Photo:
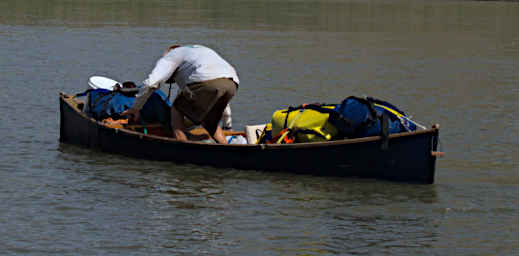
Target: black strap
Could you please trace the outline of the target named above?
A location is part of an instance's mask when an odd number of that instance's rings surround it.
[[[389,127],[389,117],[387,113],[383,112],[382,116],[380,117],[381,125],[381,132],[382,142],[381,149],[383,150],[387,150],[388,148]]]
[[[169,88],[167,100],[169,101],[170,99],[172,84],[173,83],[169,83]]]
[[[282,128],[287,128],[287,125],[288,117],[291,111],[287,111],[286,114],[284,122],[284,127]]]
[[[288,117],[289,113],[297,110],[306,109],[314,110],[315,111],[326,114],[329,114],[329,117],[339,122],[348,127],[352,127],[351,121],[350,121],[346,119],[339,113],[333,109],[327,108],[325,107],[328,106],[336,106],[333,104],[327,104],[311,103],[313,104],[308,104],[302,105],[295,107],[291,107],[291,106],[286,110],[282,112],[287,114],[285,118],[284,127],[285,128],[287,128]]]

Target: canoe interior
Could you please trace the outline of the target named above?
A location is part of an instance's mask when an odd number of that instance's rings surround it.
[[[126,129],[140,133],[160,137],[173,139],[173,134],[170,128],[164,125],[158,123],[156,124],[148,124],[144,125],[140,124],[122,124],[114,122],[112,123],[102,122],[101,124],[109,128],[113,128]],[[204,141],[206,144],[210,139],[210,135],[203,127],[197,126],[193,126],[189,128],[186,135],[190,141]],[[72,97],[68,95],[63,95],[68,103],[79,112],[81,113],[84,106],[84,102],[76,98]],[[247,137],[244,131],[224,131],[224,136],[241,135]],[[91,118],[91,121],[97,122],[97,121]]]

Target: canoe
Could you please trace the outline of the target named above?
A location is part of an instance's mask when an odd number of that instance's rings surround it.
[[[225,145],[195,141],[182,142],[169,137],[165,129],[157,126],[139,127],[130,125],[115,127],[88,117],[81,109],[83,103],[70,95],[60,92],[60,142],[85,146],[107,152],[148,159],[229,168],[287,172],[325,176],[371,178],[414,183],[429,184],[434,183],[439,133],[439,126],[433,126],[429,129],[411,132],[392,134],[384,141],[380,136],[322,142],[286,144],[235,144]],[[193,132],[190,137],[196,136]],[[383,147],[384,142],[387,147]]]

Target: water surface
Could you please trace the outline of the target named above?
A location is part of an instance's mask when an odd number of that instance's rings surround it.
[[[0,246],[2,254],[14,255],[381,255],[518,255],[519,186],[519,125],[517,112],[519,95],[519,4],[514,2],[442,1],[225,0],[171,1],[159,0],[147,1],[87,0],[21,1],[5,0],[0,3],[0,111],[0,127],[3,131],[0,142],[0,196],[4,207],[0,214]],[[274,110],[307,102],[335,103],[350,95],[380,97],[399,106],[427,126],[441,124],[441,148],[448,155],[437,162],[436,184],[423,186],[372,180],[344,179],[223,169],[132,159],[59,143],[58,92],[76,93],[86,89],[88,76],[103,75],[119,80],[143,81],[163,49],[173,43],[200,43],[215,49],[237,68],[242,84],[232,103],[235,128],[267,122]]]

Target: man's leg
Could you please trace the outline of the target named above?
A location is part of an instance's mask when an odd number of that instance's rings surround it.
[[[209,112],[205,119],[202,123],[202,125],[210,134],[217,143],[224,144],[228,144],[222,129],[218,124],[220,121],[225,108],[234,95],[235,91],[234,89],[231,93],[226,93],[217,100],[213,107]]]
[[[222,129],[220,126],[217,126],[215,133],[212,136],[215,140],[217,143],[222,144],[228,144]]]
[[[177,140],[182,141],[187,141],[187,138],[184,132],[185,127],[184,124],[184,115],[180,112],[173,106],[171,108],[171,120],[172,124],[173,134]]]

